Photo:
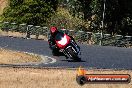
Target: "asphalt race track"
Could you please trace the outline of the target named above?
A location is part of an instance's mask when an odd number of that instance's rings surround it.
[[[80,45],[82,54],[81,57],[82,61],[80,62],[75,62],[72,60],[68,59],[68,60],[63,56],[52,56],[51,50],[48,47],[48,42],[43,40],[28,39],[18,38],[5,37],[1,36],[0,39],[0,47],[5,48],[6,48],[14,50],[27,52],[39,54],[48,56],[53,58],[57,60],[56,61],[55,63],[44,64],[42,63],[37,65],[37,66],[42,67],[66,67],[75,68],[81,66],[85,68],[99,68],[104,69],[102,68],[109,69],[132,69],[132,49],[115,47],[105,46],[96,46]]]

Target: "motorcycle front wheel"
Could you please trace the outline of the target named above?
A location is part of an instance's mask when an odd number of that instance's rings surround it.
[[[68,53],[69,53],[71,58],[76,61],[81,61],[81,58],[79,58],[77,53],[75,53],[73,49],[71,48],[73,47],[71,47],[67,49]]]

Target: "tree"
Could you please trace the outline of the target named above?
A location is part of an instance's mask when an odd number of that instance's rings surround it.
[[[132,35],[132,1],[130,0],[120,0],[118,1],[119,3],[120,10],[119,15],[120,13],[118,20],[118,22],[120,26],[120,34],[127,35]]]
[[[106,0],[105,5],[106,3],[105,13],[105,17],[104,21],[105,25],[105,32],[113,34],[120,34],[124,35],[129,34],[127,35],[132,35],[132,30],[130,30],[132,26],[131,27],[132,23],[132,1],[130,0]],[[99,25],[97,24],[101,23],[102,19],[103,8],[104,0],[92,0],[90,4],[91,11],[92,15],[96,15],[95,17],[97,18],[93,20],[91,19],[93,23],[94,20],[94,24],[95,24]]]
[[[51,17],[52,13],[53,14],[57,7],[56,4],[57,6],[57,2],[55,1],[57,0],[52,0],[55,2],[54,5],[52,1],[44,0],[10,0],[10,4],[9,4],[10,6],[5,9],[3,14],[5,22],[6,21],[7,21],[19,23],[25,23],[35,25],[44,25],[46,23],[47,19]]]

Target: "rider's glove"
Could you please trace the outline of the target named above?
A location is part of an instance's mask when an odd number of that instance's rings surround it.
[[[56,47],[56,45],[52,45],[51,48],[51,49],[55,49]]]

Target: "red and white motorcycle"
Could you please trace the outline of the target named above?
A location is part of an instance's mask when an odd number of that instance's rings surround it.
[[[56,45],[59,50],[59,52],[61,52],[66,56],[72,59],[77,61],[81,61],[80,55],[81,53],[80,52],[80,48],[77,44],[71,37],[66,34],[62,32],[61,32],[57,33],[57,35],[55,37],[55,39]]]

